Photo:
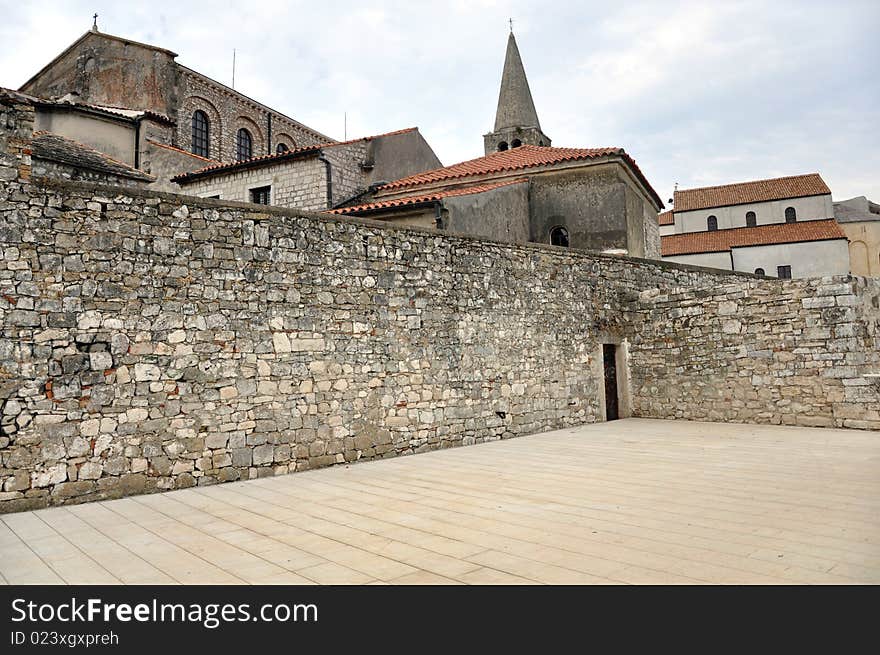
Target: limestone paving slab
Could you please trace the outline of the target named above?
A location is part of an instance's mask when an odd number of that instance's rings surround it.
[[[851,430],[636,419],[628,419],[558,430],[514,439],[294,474],[101,502],[0,515],[0,584],[15,584],[852,584],[880,582],[880,433]]]

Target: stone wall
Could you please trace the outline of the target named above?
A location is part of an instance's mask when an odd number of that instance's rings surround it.
[[[220,196],[220,199],[241,202],[250,202],[252,189],[271,185],[271,204],[277,206],[295,207],[307,210],[319,211],[327,208],[327,170],[325,164],[317,158],[319,153],[309,153],[304,156],[276,161],[270,166],[249,167],[216,174],[185,183],[182,193],[202,197]]]
[[[35,115],[32,105],[27,99],[16,93],[0,89],[0,184],[14,181],[18,179],[29,180],[31,175],[32,159],[32,143],[35,119]]]
[[[863,374],[880,372],[880,279],[840,276],[794,280],[741,283],[742,279],[719,280],[718,286],[698,293],[689,288],[649,289],[641,292],[637,311],[640,328],[633,338],[631,369],[634,414],[649,417],[872,429],[880,429],[880,385]]]
[[[107,172],[94,170],[79,166],[74,166],[60,162],[33,157],[32,171],[33,177],[48,178],[53,178],[61,180],[90,182],[128,187],[144,187],[148,184],[143,180],[133,179],[128,177]]]
[[[22,86],[22,92],[42,98],[57,98],[74,92],[82,101],[98,105],[148,110],[174,117],[177,104],[177,65],[174,59],[176,55],[168,50],[91,30],[81,37]]]
[[[144,139],[142,143],[141,154],[141,170],[155,177],[157,181],[148,185],[152,190],[180,193],[180,186],[169,180],[174,176],[217,163],[171,146],[167,145],[163,142]]]
[[[368,140],[360,140],[323,149],[323,156],[331,163],[331,208],[336,206],[367,190],[366,175],[362,166],[366,159],[366,155],[369,144]],[[281,205],[283,206],[299,206],[301,205]],[[324,208],[328,208],[325,203]]]
[[[325,143],[333,140],[257,102],[186,67],[179,66],[181,102],[177,114],[178,128],[174,144],[185,150],[192,150],[192,115],[197,110],[203,110],[209,118],[209,156],[220,161],[233,162],[237,160],[236,135],[239,128],[247,128],[253,138],[253,157],[274,153],[278,142],[284,142],[290,149]],[[269,117],[270,113],[272,136],[269,144]]]
[[[877,368],[878,283],[848,278],[787,282],[529,244],[505,244],[449,234],[216,201],[82,184],[9,182],[0,187],[0,428],[0,512],[256,477],[510,437],[601,420],[601,342],[628,342],[631,406],[635,415],[877,427],[878,392],[862,375]]]

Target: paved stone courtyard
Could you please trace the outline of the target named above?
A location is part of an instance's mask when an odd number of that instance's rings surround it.
[[[15,584],[48,583],[111,584],[115,583],[388,584],[845,583],[880,583],[880,434],[860,431],[632,419],[567,429],[505,441],[271,478],[0,516],[0,582]]]

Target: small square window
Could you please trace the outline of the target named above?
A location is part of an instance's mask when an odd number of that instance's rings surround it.
[[[251,199],[251,203],[269,205],[271,196],[271,186],[255,188],[250,190]]]
[[[791,271],[791,265],[786,265],[784,266],[777,266],[777,277],[781,279],[791,279],[792,276]]]

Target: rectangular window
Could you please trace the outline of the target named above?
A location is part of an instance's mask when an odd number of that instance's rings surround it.
[[[271,186],[266,186],[264,187],[255,188],[250,190],[251,200],[252,203],[268,205],[270,204],[271,190]]]
[[[777,266],[777,277],[781,279],[791,279],[792,275],[791,274],[791,267],[789,264],[784,266]]]

